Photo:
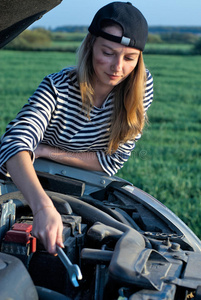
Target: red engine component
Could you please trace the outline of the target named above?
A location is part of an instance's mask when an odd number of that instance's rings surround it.
[[[32,224],[22,223],[15,223],[12,227],[12,229],[7,232],[5,236],[4,241],[7,242],[23,244],[27,245],[30,244],[30,253],[34,253],[36,250],[36,238],[31,235],[32,228]]]
[[[5,242],[10,242],[15,243],[26,244],[26,245],[30,244],[30,253],[34,253],[36,250],[36,238],[31,235],[32,227],[32,225],[31,224],[23,223],[15,223],[12,227],[12,229],[7,232],[4,239]]]
[[[31,235],[32,227],[32,225],[31,224],[23,223],[15,223],[12,227],[12,229],[7,232],[4,239],[5,242],[19,243],[22,244],[30,244],[30,253],[34,253],[36,250],[36,238]]]
[[[32,236],[31,232],[32,230],[32,225],[33,224],[21,222],[23,223],[15,223],[9,231],[7,231],[1,245],[1,251],[5,253],[11,254],[19,257],[25,264],[26,266],[29,261],[30,255],[36,252],[36,238]]]

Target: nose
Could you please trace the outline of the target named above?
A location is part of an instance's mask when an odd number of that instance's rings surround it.
[[[118,72],[122,70],[123,64],[123,59],[120,57],[117,56],[115,57],[114,58],[111,65],[111,70],[114,72]]]

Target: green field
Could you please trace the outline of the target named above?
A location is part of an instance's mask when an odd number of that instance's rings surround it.
[[[117,176],[123,177],[152,195],[173,210],[197,235],[201,238],[201,227],[199,217],[201,213],[201,136],[201,86],[200,82],[201,74],[201,56],[187,56],[145,55],[145,61],[154,78],[154,101],[148,112],[149,122],[144,131],[143,136],[136,146],[131,157]],[[34,91],[45,75],[59,70],[66,66],[75,64],[75,57],[74,53],[44,52],[24,52],[0,51],[1,70],[0,83],[0,135],[4,132],[6,124],[12,119]]]

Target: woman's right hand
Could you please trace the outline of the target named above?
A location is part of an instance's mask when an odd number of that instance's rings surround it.
[[[56,254],[56,244],[60,246],[60,247],[64,247],[62,238],[63,226],[62,220],[60,214],[59,214],[54,206],[48,205],[50,206],[44,206],[36,212],[35,212],[33,221],[33,225],[32,234],[40,240],[40,241],[44,246],[47,251],[51,254]]]

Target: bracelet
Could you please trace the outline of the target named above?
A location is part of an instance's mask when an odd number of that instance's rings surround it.
[[[37,211],[35,212],[37,213],[33,214],[33,217],[35,217],[38,213],[39,212],[45,208],[49,208],[48,207],[50,208],[54,208],[54,206],[44,206]]]

